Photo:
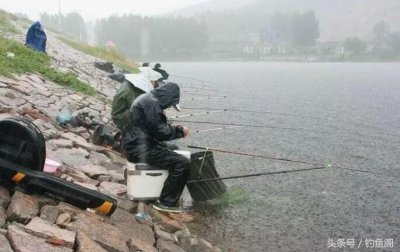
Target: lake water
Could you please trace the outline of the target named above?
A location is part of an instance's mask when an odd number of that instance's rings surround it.
[[[197,224],[202,236],[221,247],[225,251],[326,251],[329,239],[336,243],[342,238],[350,247],[353,239],[356,247],[366,249],[365,239],[394,241],[394,252],[400,249],[400,64],[394,63],[276,63],[188,62],[183,63],[164,63],[163,68],[170,72],[172,80],[183,84],[181,106],[199,109],[187,109],[183,114],[203,112],[202,108],[247,110],[257,112],[241,112],[231,111],[190,117],[185,120],[220,122],[239,124],[264,125],[273,127],[245,127],[194,133],[179,143],[183,148],[188,144],[234,151],[334,165],[383,174],[378,175],[331,168],[324,170],[231,180],[225,181],[231,192],[243,191],[245,199],[222,206],[210,206],[201,211],[203,217]],[[307,168],[311,165],[297,164],[243,156],[215,153],[216,166],[221,176],[227,176],[263,172]],[[219,125],[202,124],[187,122],[181,124],[190,127],[192,131],[219,128]],[[203,87],[201,82],[183,78],[176,75],[205,80]],[[218,100],[215,96],[228,96]],[[208,94],[213,99],[205,99]]]

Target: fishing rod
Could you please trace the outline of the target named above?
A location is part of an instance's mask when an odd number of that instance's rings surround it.
[[[192,132],[194,133],[200,133],[219,130],[224,130],[236,128],[241,128],[244,126],[231,126],[229,127],[223,127],[215,128],[200,130],[196,130]]]
[[[212,151],[231,154],[238,155],[254,157],[281,161],[294,163],[307,164],[313,165],[322,166],[322,164],[311,162],[295,160],[284,158],[279,158],[268,156],[254,154],[232,151],[217,149],[203,147],[193,146],[187,146],[188,148],[204,150],[208,151]],[[334,166],[330,164],[326,164],[325,167],[334,167],[338,169],[359,172],[376,175],[381,176],[387,176],[386,174],[373,172],[354,168],[350,168],[341,166]]]
[[[225,97],[221,95],[222,96],[214,96],[211,94],[203,94],[190,92],[184,91],[180,92],[185,95],[192,96],[202,96],[206,97],[210,96],[217,97]]]
[[[212,122],[208,121],[194,121],[184,120],[180,120],[170,119],[173,121],[178,122],[182,122],[200,124],[206,124],[217,125],[236,126],[246,127],[263,128],[279,129],[290,130],[302,130],[306,131],[306,129],[298,128],[279,127],[275,126],[263,125],[242,124],[230,123]]]
[[[189,145],[188,148],[195,149],[205,150],[231,154],[246,156],[253,157],[268,159],[282,161],[288,162],[305,164],[316,165],[321,165],[321,164],[310,162],[295,160],[293,160],[285,158],[278,158],[269,156],[253,154],[246,153],[233,151],[223,150],[219,149],[209,148],[194,146]]]
[[[216,110],[212,111],[209,111],[194,113],[179,115],[173,116],[168,118],[170,119],[170,120],[182,118],[189,117],[191,117],[199,115],[204,115],[218,113],[226,111],[227,110]]]
[[[206,96],[208,97],[200,98],[185,98],[180,100],[183,101],[190,100],[193,101],[202,100],[217,99],[225,99],[228,97],[226,96]]]
[[[181,107],[182,109],[193,110],[198,110],[217,111],[224,110],[228,112],[235,112],[250,113],[267,114],[280,115],[298,117],[307,118],[311,118],[320,119],[319,117],[311,116],[306,116],[298,114],[285,113],[277,112],[264,111],[250,110],[232,109],[223,109],[215,108],[197,107]]]
[[[230,176],[226,177],[212,178],[196,180],[192,180],[187,182],[188,183],[195,183],[212,181],[216,181],[233,179],[244,178],[261,176],[274,175],[282,174],[293,173],[309,171],[316,170],[320,170],[324,169],[329,168],[328,166],[324,166],[322,167],[314,167],[310,168],[293,170],[289,170],[273,172],[266,172],[250,174],[242,175]]]
[[[196,78],[190,77],[179,75],[174,74],[170,74],[170,76],[172,76],[185,79],[189,80],[193,80],[196,81],[201,82],[203,86],[207,86],[204,83],[204,82],[211,83],[219,85],[219,83],[211,81],[207,81]]]

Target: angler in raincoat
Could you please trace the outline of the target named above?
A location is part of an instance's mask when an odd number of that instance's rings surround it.
[[[138,83],[131,82],[127,79],[121,86],[113,98],[111,115],[114,123],[120,131],[124,131],[128,125],[129,121],[129,110],[131,105],[134,100],[142,94],[143,94],[148,90],[143,90],[139,87]],[[153,87],[151,88],[156,87],[156,82],[161,76],[160,74],[150,69],[146,69],[138,75],[138,81],[149,81]]]
[[[126,156],[129,162],[137,163],[140,162],[149,164],[158,168],[169,170],[169,175],[164,184],[159,201],[154,206],[157,210],[178,212],[181,210],[175,207],[181,195],[187,181],[190,165],[190,160],[185,157],[170,150],[164,142],[185,137],[189,134],[188,128],[177,125],[173,126],[168,124],[163,110],[173,106],[178,110],[178,105],[180,97],[180,90],[178,85],[174,83],[168,83],[153,90],[147,94],[143,94],[134,101],[130,109],[130,121],[123,143]]]
[[[26,36],[26,40],[25,45],[31,48],[36,51],[43,52],[47,51],[46,50],[47,37],[44,31],[40,22],[35,22],[29,29]]]
[[[169,75],[165,70],[161,69],[161,65],[162,64],[158,63],[154,66],[153,70],[158,72],[162,75],[162,79],[161,77],[158,81],[164,81],[168,79]]]

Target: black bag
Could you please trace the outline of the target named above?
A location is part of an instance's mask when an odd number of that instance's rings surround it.
[[[39,129],[29,120],[21,117],[14,117],[0,120],[0,182],[7,187],[15,189],[16,186],[28,193],[34,193],[43,194],[50,197],[67,202],[83,209],[90,208],[95,209],[99,212],[110,215],[114,212],[117,206],[117,201],[111,197],[66,181],[50,175],[43,173],[46,155],[45,140]]]
[[[213,155],[213,153],[209,151],[205,152],[192,153],[191,157],[191,167],[189,175],[188,181],[201,180],[203,179],[218,178],[219,176],[216,170]],[[203,201],[215,199],[225,193],[227,189],[226,185],[220,180],[216,180],[212,181],[207,181],[201,182],[187,183],[187,187],[194,201]]]
[[[0,120],[0,159],[6,160],[15,164],[37,171],[43,171],[46,155],[45,139],[37,126],[27,119],[22,117],[12,117]]]

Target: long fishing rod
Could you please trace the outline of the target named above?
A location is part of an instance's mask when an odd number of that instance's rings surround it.
[[[226,111],[227,110],[216,110],[212,111],[209,111],[194,113],[179,115],[173,116],[168,118],[170,119],[170,120],[182,118],[189,117],[191,117],[199,115],[204,115],[218,113]]]
[[[259,155],[233,151],[224,150],[209,148],[193,146],[187,146],[188,148],[205,150],[231,154],[238,155],[248,156],[268,159],[281,161],[295,163],[307,164],[321,166],[323,165],[318,163],[312,162],[310,162],[295,160],[284,158],[279,158],[268,156]],[[327,164],[324,166],[329,167],[334,167],[338,169],[352,171],[359,172],[376,175],[381,176],[387,176],[387,175],[380,173],[372,172],[364,170],[354,168],[350,168],[341,166],[334,166],[330,164]]]
[[[184,98],[179,101],[183,101],[190,100],[193,101],[202,100],[217,99],[225,99],[228,97],[226,96],[206,96],[208,97],[200,98]]]
[[[199,94],[187,92],[185,92],[183,90],[182,94],[186,96],[186,95],[189,96],[197,96],[208,97],[223,98],[227,98],[226,96],[222,96],[221,94],[221,96],[209,94]]]
[[[263,125],[242,124],[230,123],[212,122],[208,121],[194,121],[184,120],[180,120],[170,119],[173,121],[178,122],[182,122],[200,124],[221,125],[232,126],[234,126],[251,127],[258,128],[268,128],[275,129],[294,130],[301,130],[306,131],[306,129],[298,128],[279,127],[275,126]]]
[[[251,110],[232,109],[224,109],[216,108],[198,107],[181,107],[182,109],[193,110],[198,110],[217,111],[224,110],[228,112],[237,112],[248,113],[267,114],[280,115],[297,117],[308,118],[313,118],[320,119],[319,117],[311,116],[306,116],[299,114],[284,113],[278,112],[263,111]]]
[[[192,180],[187,182],[188,183],[195,183],[211,181],[216,181],[233,179],[244,178],[261,176],[274,175],[282,174],[293,173],[309,171],[316,170],[320,170],[328,168],[328,166],[325,166],[321,167],[316,167],[304,169],[293,170],[289,170],[273,172],[266,172],[251,174],[242,175],[230,176],[226,177],[212,178],[196,180]]]
[[[212,128],[210,129],[196,130],[191,133],[201,133],[213,131],[220,130],[224,130],[236,128],[241,128],[244,126],[230,126],[226,127]]]
[[[314,165],[321,165],[321,164],[310,162],[295,160],[293,160],[285,158],[278,158],[269,156],[253,154],[240,152],[224,150],[219,149],[209,148],[194,146],[189,145],[188,148],[195,149],[205,150],[217,152],[232,154],[245,156],[261,158],[274,160],[290,162],[295,163],[307,164]]]
[[[204,83],[204,82],[211,83],[219,85],[219,83],[211,81],[207,81],[196,78],[190,77],[179,75],[174,74],[170,74],[170,76],[172,76],[185,79],[190,80],[192,80],[197,81],[202,83],[202,85],[207,86]]]

